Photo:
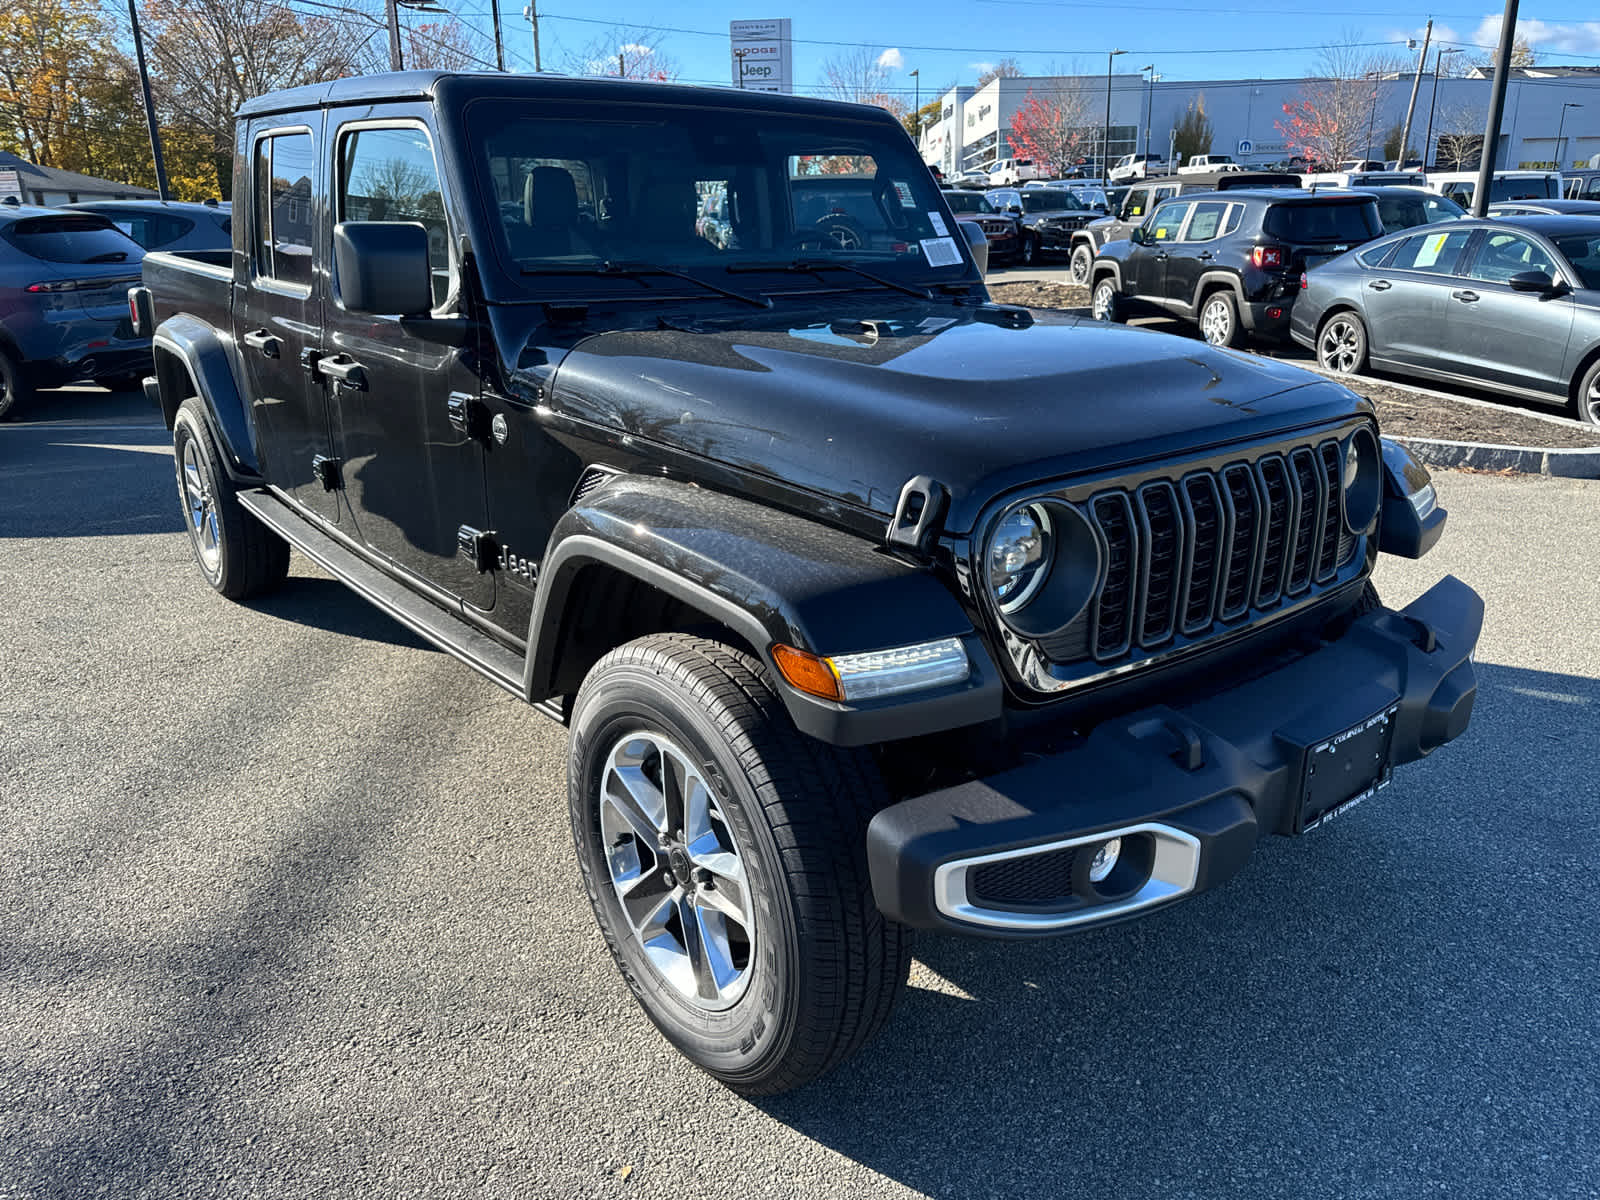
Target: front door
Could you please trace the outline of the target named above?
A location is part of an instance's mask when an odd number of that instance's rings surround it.
[[[1521,232],[1499,229],[1485,230],[1463,275],[1448,295],[1446,330],[1454,369],[1503,385],[1566,396],[1568,380],[1561,375],[1574,318],[1571,295],[1555,297],[1512,290],[1508,280],[1519,274],[1539,271],[1554,281],[1565,278],[1554,254],[1536,239]]]
[[[1450,292],[1461,285],[1456,275],[1473,234],[1472,228],[1421,231],[1401,243],[1385,267],[1364,275],[1363,299],[1371,355],[1398,363],[1442,370],[1456,370],[1447,359],[1447,317]]]
[[[1230,204],[1219,201],[1195,202],[1187,226],[1182,231],[1179,240],[1170,247],[1165,280],[1165,295],[1170,307],[1193,311],[1201,274],[1216,262],[1212,244],[1223,234]]]
[[[337,492],[327,488],[317,474],[317,462],[332,454],[325,392],[307,370],[307,355],[320,347],[323,293],[312,265],[317,216],[311,199],[322,192],[319,171],[322,113],[314,111],[272,117],[252,128],[250,149],[251,225],[241,236],[249,242],[248,264],[234,307],[234,329],[267,479],[317,516],[334,523],[339,515]]]
[[[1133,275],[1131,291],[1139,298],[1163,305],[1166,300],[1166,275],[1171,248],[1175,244],[1191,205],[1185,201],[1167,201],[1159,206],[1145,227],[1147,241],[1130,255],[1129,262]]]
[[[330,123],[332,217],[323,247],[332,275],[324,322],[323,377],[332,399],[343,486],[360,540],[370,551],[449,597],[486,612],[494,603],[494,574],[480,571],[459,548],[459,529],[485,531],[484,448],[452,419],[452,396],[458,417],[477,400],[478,378],[470,366],[474,345],[454,346],[429,331],[446,329],[445,321],[403,324],[399,317],[352,313],[342,305],[331,253],[332,224],[342,221],[390,221],[422,224],[429,232],[436,318],[457,314],[459,265],[434,143],[420,108],[413,116]]]

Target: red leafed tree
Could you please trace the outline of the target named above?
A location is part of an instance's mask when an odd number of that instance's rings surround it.
[[[1063,86],[1040,95],[1030,88],[1020,109],[1013,115],[1011,131],[1006,137],[1014,154],[1032,159],[1054,176],[1063,175],[1094,142],[1099,129],[1088,124],[1089,97],[1078,87]]]
[[[1366,55],[1358,44],[1351,41],[1326,45],[1319,54],[1316,77],[1305,81],[1299,99],[1283,105],[1284,119],[1275,122],[1276,129],[1284,135],[1290,150],[1308,160],[1331,167],[1345,160],[1368,156],[1368,134],[1377,115],[1378,90],[1375,80],[1387,75],[1388,62]]]

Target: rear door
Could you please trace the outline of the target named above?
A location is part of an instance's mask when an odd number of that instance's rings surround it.
[[[1225,232],[1230,204],[1223,201],[1202,201],[1194,203],[1187,223],[1176,242],[1169,246],[1165,277],[1165,295],[1170,305],[1192,311],[1201,274],[1215,263],[1214,242]]]
[[[312,262],[319,215],[313,199],[324,192],[319,166],[323,116],[318,109],[299,113],[277,114],[253,123],[249,129],[251,229],[244,278],[235,282],[234,330],[267,479],[313,514],[331,523],[339,520],[338,493],[325,487],[317,473],[319,461],[332,456],[325,392],[308,372],[309,358],[320,344],[323,300],[322,287]]]
[[[1553,279],[1565,278],[1554,252],[1537,238],[1518,230],[1485,229],[1457,285],[1449,290],[1443,331],[1450,356],[1462,371],[1498,384],[1565,396],[1568,382],[1562,372],[1574,317],[1572,294],[1556,297],[1513,291],[1508,282],[1516,274],[1539,270]]]
[[[1406,364],[1448,370],[1445,325],[1450,292],[1458,286],[1456,274],[1475,231],[1467,228],[1420,233],[1404,240],[1383,268],[1366,275],[1362,297],[1369,337],[1369,350],[1374,356]]]
[[[349,382],[323,375],[332,400],[344,489],[361,541],[377,555],[451,599],[487,612],[494,600],[493,574],[479,571],[458,549],[458,530],[484,531],[486,523],[484,444],[469,434],[468,410],[476,405],[479,385],[470,349],[430,340],[394,316],[353,313],[344,307],[331,263],[332,226],[339,221],[386,221],[423,224],[429,236],[435,318],[458,314],[460,302],[456,240],[452,235],[451,204],[424,106],[395,106],[395,116],[377,120],[330,117],[329,151],[324,156],[333,210],[321,245],[331,280],[321,347],[323,366],[347,374],[356,365],[360,373]]]

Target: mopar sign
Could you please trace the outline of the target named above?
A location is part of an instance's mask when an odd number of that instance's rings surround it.
[[[733,85],[747,90],[792,93],[791,20],[786,19],[730,21],[730,43]]]

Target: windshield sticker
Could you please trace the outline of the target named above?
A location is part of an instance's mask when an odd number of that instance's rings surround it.
[[[938,238],[949,237],[948,229],[943,220],[941,215],[937,212],[929,211],[928,216],[935,234]]]
[[[921,240],[920,245],[928,264],[933,267],[939,267],[957,265],[961,263],[961,255],[953,239],[947,236],[938,238]]]
[[[902,208],[915,208],[916,200],[908,181],[896,180],[893,184]]]

